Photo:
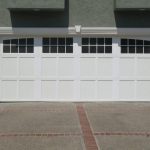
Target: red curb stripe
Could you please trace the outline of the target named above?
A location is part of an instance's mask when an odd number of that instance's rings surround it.
[[[95,132],[94,135],[99,136],[97,135],[106,136],[104,135],[109,136],[144,136],[149,137],[150,135],[150,133],[148,132]]]
[[[70,137],[79,136],[83,135],[80,133],[30,133],[32,134],[28,133],[10,133],[8,134],[0,134],[0,137],[54,137],[61,136],[63,137],[72,136]]]
[[[90,126],[90,124],[87,117],[86,113],[83,106],[81,105],[77,105],[76,107],[80,122],[81,128],[81,129],[83,133],[84,142],[86,147],[86,150],[98,150],[98,145],[97,147],[96,141],[93,134],[92,130]]]

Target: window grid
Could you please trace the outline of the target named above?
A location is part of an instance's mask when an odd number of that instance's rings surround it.
[[[145,40],[133,39],[121,39],[121,53],[124,54],[129,54],[127,53],[133,54],[137,53],[138,54],[143,54],[150,53],[150,41]]]
[[[15,39],[3,40],[3,53],[34,53],[34,39],[32,38],[24,38],[22,39]]]
[[[43,38],[43,53],[73,53],[73,38],[69,37],[65,38],[61,37],[57,38],[50,37],[52,38]]]
[[[112,38],[100,38],[88,37],[84,37],[86,38],[82,38],[82,53],[112,53]]]

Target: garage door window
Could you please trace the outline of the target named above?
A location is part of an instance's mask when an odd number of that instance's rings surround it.
[[[131,39],[121,39],[121,53],[125,54],[130,53],[134,53],[132,54],[138,53],[136,54],[150,53],[150,41],[145,40]]]
[[[43,53],[73,53],[73,38],[43,38]]]
[[[82,38],[82,53],[112,53],[112,38]]]
[[[34,39],[32,38],[23,38],[21,39],[15,39],[3,40],[3,53],[34,53]]]

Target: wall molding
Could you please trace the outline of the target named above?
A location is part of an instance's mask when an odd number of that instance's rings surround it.
[[[0,27],[0,35],[32,35],[36,36],[45,35],[80,35],[106,35],[123,36],[150,36],[150,28],[123,28],[105,27],[81,27],[80,33],[76,31],[76,27],[62,28],[18,28],[4,27]]]

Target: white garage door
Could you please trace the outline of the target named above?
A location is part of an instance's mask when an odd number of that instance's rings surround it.
[[[150,41],[146,39],[145,40],[139,39],[121,39],[121,47],[120,62],[120,66],[119,70],[120,70],[119,94],[119,98],[122,99],[127,100],[125,99],[146,100],[150,100]]]
[[[149,70],[150,62],[150,42],[146,39],[125,39],[115,38],[93,37],[48,37],[44,38],[12,38],[14,39],[6,38],[1,40],[0,73],[0,96],[2,101],[78,101],[111,100],[149,100],[150,96],[150,68]]]

